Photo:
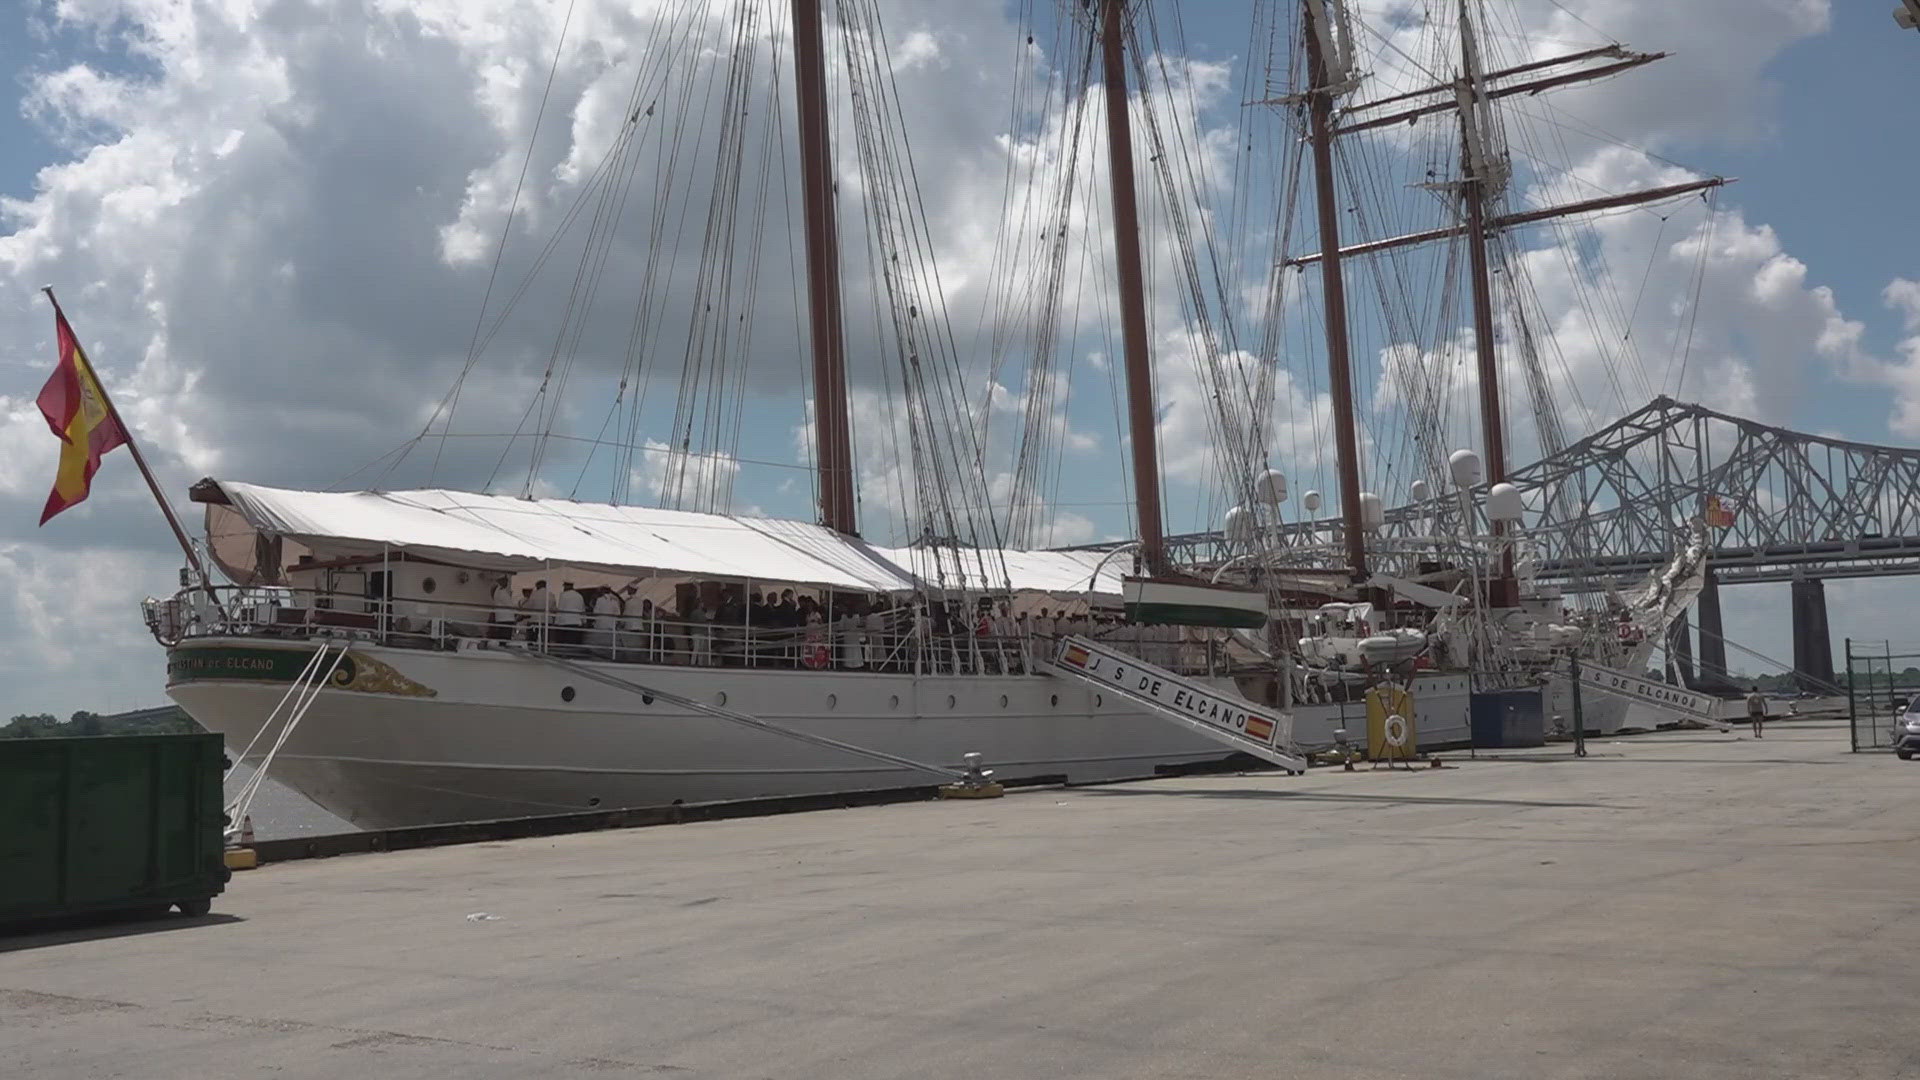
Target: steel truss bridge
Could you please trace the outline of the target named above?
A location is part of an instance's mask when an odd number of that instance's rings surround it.
[[[1830,681],[1823,579],[1920,573],[1920,450],[1864,444],[1759,423],[1663,396],[1598,432],[1509,475],[1529,510],[1522,528],[1539,578],[1576,593],[1636,579],[1665,563],[1693,519],[1705,517],[1713,543],[1709,559],[1713,579],[1701,602],[1702,661],[1724,669],[1724,643],[1719,640],[1718,584],[1794,581],[1795,668]],[[1479,519],[1460,530],[1463,515],[1479,516],[1486,491],[1481,487],[1463,500],[1457,492],[1390,509],[1379,533],[1386,566],[1414,559],[1412,539],[1487,529]],[[1223,561],[1248,549],[1215,530],[1168,538],[1169,554],[1188,564]],[[1324,544],[1337,537],[1337,521],[1283,523],[1263,529],[1265,543],[1282,547]]]

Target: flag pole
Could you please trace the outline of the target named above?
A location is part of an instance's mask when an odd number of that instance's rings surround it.
[[[125,423],[96,372],[94,380],[109,416],[125,437],[127,446],[140,472],[167,521],[191,568],[199,578],[203,589],[218,610],[224,611],[210,578],[207,574],[185,531],[166,498],[138,445],[131,427]],[[43,286],[42,290],[54,308],[59,321],[71,327],[51,286]]]

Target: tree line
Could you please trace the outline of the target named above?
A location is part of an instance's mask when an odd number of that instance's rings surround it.
[[[15,738],[192,733],[205,730],[177,706],[129,713],[106,715],[84,710],[75,711],[64,721],[49,713],[15,714],[4,727],[0,727],[0,738]]]

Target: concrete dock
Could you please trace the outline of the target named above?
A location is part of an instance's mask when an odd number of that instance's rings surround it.
[[[1777,723],[1764,739],[1695,731],[1594,742],[1584,762],[1560,746],[1435,770],[1204,777],[1012,794],[1002,800],[911,804],[290,863],[237,875],[211,916],[0,938],[0,1075],[24,1077],[491,1077],[614,1076],[802,1080],[925,1078],[1714,1078],[1920,1076],[1912,1014],[1920,990],[1910,917],[1920,897],[1920,764],[1848,752],[1844,725]]]

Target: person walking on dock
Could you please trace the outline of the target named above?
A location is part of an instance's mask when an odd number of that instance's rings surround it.
[[[1762,726],[1767,712],[1767,705],[1766,698],[1758,690],[1756,685],[1752,685],[1746,700],[1747,711],[1751,721],[1755,738],[1763,738]]]

